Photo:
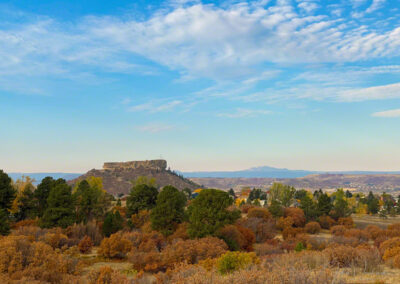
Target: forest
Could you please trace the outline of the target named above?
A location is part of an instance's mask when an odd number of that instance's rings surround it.
[[[388,194],[375,195],[371,192],[367,195],[341,189],[328,193],[321,190],[313,192],[275,183],[267,191],[254,188],[239,192],[214,189],[180,190],[172,186],[158,188],[154,179],[147,177],[141,177],[132,182],[132,190],[128,196],[111,196],[103,187],[101,178],[90,177],[72,186],[62,179],[45,178],[36,186],[28,176],[14,182],[5,172],[0,171],[0,283],[300,283],[394,283],[400,273],[400,223],[393,222],[387,226],[368,225],[361,228],[353,219],[358,216],[375,216],[385,220],[397,220],[395,216],[399,213],[398,200]]]

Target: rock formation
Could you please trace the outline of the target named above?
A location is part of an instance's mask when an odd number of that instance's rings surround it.
[[[104,189],[108,192],[115,195],[120,194],[128,194],[132,187],[132,182],[142,175],[151,178],[155,178],[157,186],[161,188],[167,185],[171,185],[181,190],[185,188],[195,189],[200,187],[199,185],[167,169],[167,161],[163,160],[149,160],[147,161],[113,162],[104,163],[103,169],[93,169],[81,176],[68,182],[72,185],[79,181],[91,176],[97,177],[101,177],[103,181]]]

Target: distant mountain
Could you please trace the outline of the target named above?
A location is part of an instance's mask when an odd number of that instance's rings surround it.
[[[358,175],[385,174],[400,174],[400,171],[394,172],[365,171],[333,171],[329,172],[323,171],[293,170],[291,170],[284,168],[277,168],[266,166],[259,167],[254,167],[249,169],[237,171],[218,171],[196,172],[180,172],[184,177],[191,178],[298,178],[313,174],[335,174]]]
[[[55,179],[62,178],[66,180],[71,180],[76,178],[82,175],[83,174],[77,173],[8,173],[8,174],[14,181],[18,179],[22,178],[22,176],[28,176],[34,179],[35,181],[34,183],[35,185],[40,183],[42,179],[43,179],[48,176],[52,177]]]

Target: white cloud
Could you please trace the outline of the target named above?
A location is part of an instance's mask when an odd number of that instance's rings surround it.
[[[137,126],[136,129],[142,132],[153,133],[151,134],[158,133],[173,130],[177,128],[175,126],[161,123],[151,123],[149,124],[143,125],[141,126]]]
[[[137,105],[129,107],[129,111],[146,111],[152,113],[162,112],[165,111],[169,111],[182,104],[183,102],[180,100],[173,100],[168,102],[162,101],[163,102],[155,101],[151,101],[147,103]]]
[[[380,117],[387,118],[400,117],[400,109],[395,109],[391,110],[383,111],[380,112],[376,112],[371,115],[374,117]]]
[[[261,115],[266,115],[271,114],[271,111],[266,110],[246,109],[242,108],[238,108],[235,112],[225,113],[221,113],[217,115],[220,117],[235,118],[254,117]]]
[[[387,0],[373,0],[371,5],[367,8],[366,13],[371,13],[379,9],[383,6],[386,1]]]
[[[397,84],[393,84],[378,86],[370,87],[366,88],[354,89],[341,92],[338,96],[338,101],[350,102],[363,101],[368,100],[372,100],[391,99],[400,98],[400,83],[395,83]]]

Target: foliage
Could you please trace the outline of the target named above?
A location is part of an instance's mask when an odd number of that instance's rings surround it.
[[[185,214],[184,209],[186,202],[186,195],[174,187],[170,186],[166,186],[158,195],[156,205],[151,212],[151,221],[153,229],[161,232],[165,236],[171,235],[176,229],[178,224],[184,221]]]
[[[146,223],[150,221],[150,211],[148,210],[142,210],[137,213],[132,215],[130,220],[129,225],[133,228],[139,229],[140,228]]]
[[[34,191],[35,189],[30,178],[24,178],[21,180],[17,180],[16,184],[19,184],[16,197],[13,202],[11,210],[10,210],[14,217],[18,221],[23,220],[29,218],[33,218],[38,214],[36,213],[37,207],[34,198]]]
[[[379,202],[378,198],[375,197],[371,191],[370,191],[368,196],[367,199],[368,212],[371,214],[375,214],[378,213],[379,209]]]
[[[127,199],[126,206],[128,211],[128,215],[136,214],[142,210],[151,210],[156,204],[157,196],[159,191],[154,186],[150,186],[146,184],[136,184],[132,189]]]
[[[73,198],[71,193],[71,189],[65,182],[60,183],[51,189],[49,196],[47,200],[48,207],[45,211],[40,223],[42,227],[50,228],[51,227],[57,226],[65,228],[73,224],[75,220],[74,211],[74,205]]]
[[[123,228],[123,223],[124,221],[119,212],[120,211],[115,211],[115,213],[113,212],[109,212],[107,213],[102,227],[102,231],[104,235],[108,237],[112,234],[116,233],[117,232]]]
[[[37,203],[37,211],[38,217],[42,217],[44,213],[48,206],[47,200],[49,196],[51,189],[58,185],[59,184],[64,184],[66,180],[62,179],[55,180],[51,177],[45,177],[37,187],[35,191],[34,192],[34,196]]]
[[[5,173],[1,169],[0,172],[0,209],[10,209],[13,201],[16,195],[16,192],[12,185],[12,181],[10,177]]]
[[[332,208],[331,198],[329,197],[327,193],[323,193],[319,195],[317,203],[317,209],[319,214],[322,215],[328,215]]]
[[[295,188],[290,186],[279,183],[275,183],[271,186],[270,191],[270,196],[271,200],[275,200],[279,202],[283,207],[288,207],[292,204],[295,192],[296,192]]]
[[[101,255],[108,258],[125,258],[127,254],[131,249],[132,248],[132,244],[124,235],[120,233],[115,233],[117,234],[113,234],[108,238],[103,239],[101,242],[98,252]]]
[[[266,209],[264,208],[254,207],[249,210],[247,216],[249,218],[260,218],[266,221],[272,218],[272,216],[270,212]]]
[[[284,216],[287,217],[291,217],[293,220],[293,225],[296,227],[304,227],[306,220],[304,212],[302,209],[293,207],[289,207],[284,209]]]
[[[226,225],[218,231],[217,236],[222,239],[226,242],[230,250],[234,251],[239,250],[244,250],[251,251],[253,244],[255,241],[255,237],[254,233],[250,230],[244,227],[231,225]]]
[[[275,217],[279,217],[283,216],[283,207],[280,203],[280,202],[276,200],[272,200],[270,206],[268,208],[269,212]]]
[[[88,236],[86,236],[79,242],[78,247],[80,252],[83,253],[89,253],[94,245],[92,239]]]
[[[306,219],[307,221],[314,220],[319,216],[319,211],[317,210],[317,206],[311,198],[307,195],[305,195],[300,201],[300,207],[303,211]]]
[[[336,221],[329,216],[327,216],[323,215],[325,216],[320,216],[318,220],[319,222],[319,223],[323,229],[329,229],[334,225],[336,224]]]
[[[65,229],[64,232],[68,237],[70,239],[79,241],[80,240],[86,236],[90,237],[94,244],[94,245],[98,246],[103,238],[99,225],[94,222],[95,221],[91,221],[85,224],[81,223],[79,224],[75,224]]]
[[[243,269],[253,264],[255,264],[259,262],[259,260],[256,255],[255,253],[249,252],[251,253],[237,252],[227,252],[217,259],[217,268],[220,273],[223,274],[232,273],[230,272],[236,271],[240,269]]]
[[[345,217],[343,218],[339,218],[337,222],[338,225],[342,225],[346,227],[347,228],[352,228],[354,225],[353,219],[350,217]]]
[[[7,235],[11,232],[10,231],[9,217],[6,209],[0,208],[0,235]]]
[[[214,189],[204,189],[199,194],[191,203],[188,208],[189,224],[188,233],[191,238],[202,237],[209,235],[213,235],[219,229],[225,225],[234,223],[240,216],[240,211],[236,210],[228,210],[228,206],[232,205],[233,201],[226,192]]]
[[[311,222],[307,223],[305,227],[305,231],[310,234],[318,234],[320,232],[321,228],[320,224],[317,222]]]
[[[272,239],[275,237],[276,233],[275,220],[271,219],[266,220],[261,218],[243,218],[238,220],[238,225],[246,228],[250,230],[254,233],[256,242],[259,243],[263,242],[267,240]]]

